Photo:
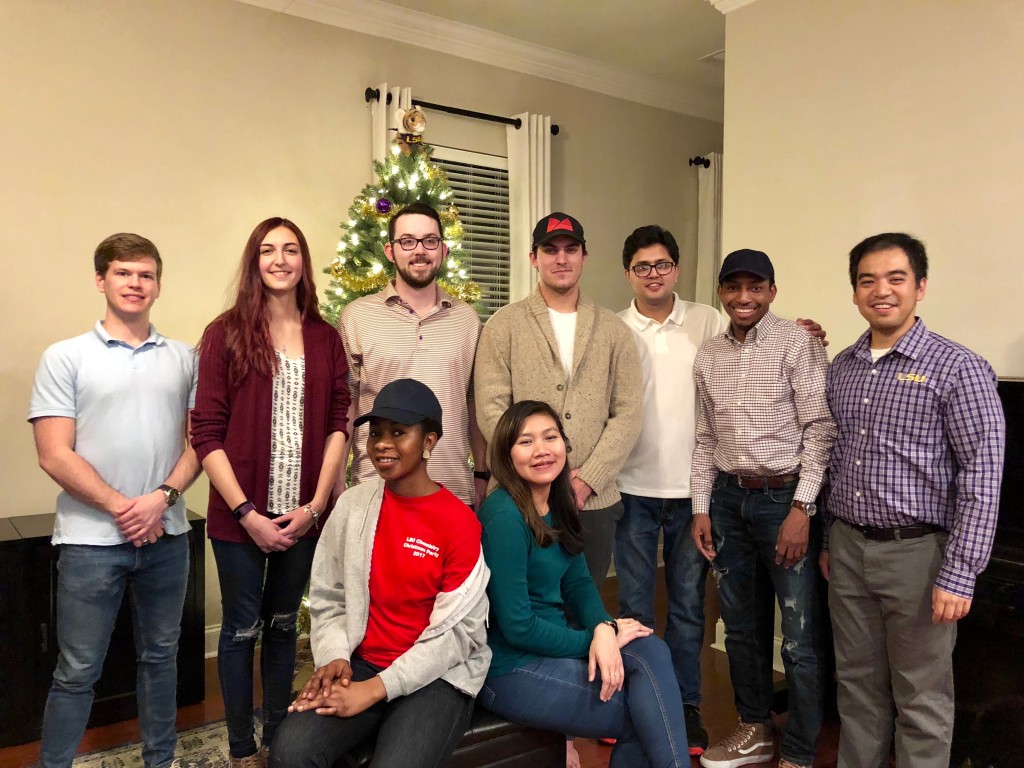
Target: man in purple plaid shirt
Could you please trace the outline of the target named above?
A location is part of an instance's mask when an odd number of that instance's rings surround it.
[[[842,725],[838,762],[839,768],[875,768],[887,764],[894,730],[892,711],[895,704],[896,761],[900,768],[946,768],[949,762],[954,713],[952,657],[957,621],[969,612],[976,577],[986,566],[995,536],[1006,427],[992,368],[977,354],[928,330],[914,312],[926,289],[927,259],[923,243],[905,234],[889,233],[869,237],[851,250],[849,267],[855,303],[870,329],[834,360],[827,378],[828,401],[839,430],[830,461],[824,547],[819,562],[829,585]]]

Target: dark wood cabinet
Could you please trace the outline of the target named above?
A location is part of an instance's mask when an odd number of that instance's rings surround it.
[[[31,742],[40,738],[43,711],[57,656],[55,616],[58,548],[51,546],[54,514],[0,519],[0,664],[4,691],[0,698],[0,747]],[[205,518],[189,511],[190,566],[178,653],[178,707],[201,702],[205,694],[204,664],[205,644]],[[136,717],[136,656],[130,610],[126,596],[117,618],[102,675],[95,688],[95,698],[89,722],[90,727]]]

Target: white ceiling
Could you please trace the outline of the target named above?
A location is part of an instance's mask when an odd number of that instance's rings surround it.
[[[637,74],[650,76],[676,85],[723,90],[724,68],[720,63],[700,62],[699,58],[725,48],[725,15],[706,0],[514,0],[506,3],[490,0],[383,0],[388,4],[395,5],[463,23],[614,66]]]
[[[427,48],[645,104],[722,122],[724,67],[720,61],[706,62],[698,59],[724,49],[725,11],[754,0],[490,0],[239,0],[249,4],[359,32]]]

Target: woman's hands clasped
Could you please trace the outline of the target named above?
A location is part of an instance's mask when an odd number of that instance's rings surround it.
[[[588,678],[592,683],[596,678],[596,674],[600,670],[601,684],[600,701],[607,702],[616,691],[621,691],[624,684],[624,669],[620,650],[633,640],[653,634],[653,629],[642,624],[634,619],[626,618],[617,620],[618,634],[610,624],[601,624],[595,627],[589,653],[589,673]]]
[[[386,698],[386,690],[378,675],[366,681],[352,682],[352,669],[348,661],[343,659],[336,659],[316,671],[307,682],[299,696],[289,707],[288,712],[301,712],[313,709],[318,715],[344,717],[351,717],[360,713]]]
[[[242,518],[241,523],[254,542],[265,553],[285,551],[293,545],[315,522],[312,516],[302,507],[298,507],[282,515],[270,518],[256,513],[249,513]]]

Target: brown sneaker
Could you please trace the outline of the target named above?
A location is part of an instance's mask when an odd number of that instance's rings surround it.
[[[229,757],[229,768],[265,768],[265,762],[264,757],[259,751],[251,755],[239,758],[233,757]]]
[[[730,736],[704,752],[700,759],[701,765],[705,768],[737,768],[742,765],[772,761],[774,756],[774,746],[771,727],[763,724],[749,724],[741,722]]]

